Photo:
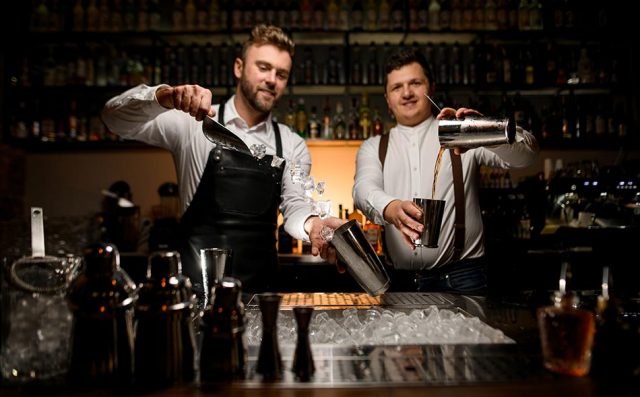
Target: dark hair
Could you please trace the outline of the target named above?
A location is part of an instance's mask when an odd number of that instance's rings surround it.
[[[404,66],[414,63],[418,63],[422,68],[426,77],[431,85],[435,83],[431,67],[426,57],[422,52],[415,48],[409,48],[407,49],[402,49],[391,55],[387,60],[385,64],[385,79],[384,83],[385,91],[388,80],[388,76],[392,71],[397,70]]]
[[[245,59],[247,49],[252,45],[261,46],[267,44],[273,45],[281,50],[287,51],[293,60],[295,45],[291,37],[284,32],[281,28],[273,25],[259,24],[253,28],[248,39],[243,43],[242,59]]]

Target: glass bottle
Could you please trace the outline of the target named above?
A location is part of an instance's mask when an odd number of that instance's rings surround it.
[[[298,104],[295,116],[295,130],[302,138],[306,138],[308,135],[308,119],[305,106],[304,98],[298,98]]]
[[[347,134],[346,123],[344,118],[342,101],[338,100],[336,103],[336,107],[333,119],[333,129],[334,139],[348,139]]]
[[[377,109],[378,108],[374,109],[374,117],[372,131],[372,135],[375,136],[382,135],[384,132],[384,127],[383,123],[381,119],[379,110]]]
[[[325,104],[323,110],[322,124],[321,131],[320,135],[322,139],[333,139],[333,127],[331,113],[330,101],[329,97],[325,97]]]
[[[591,354],[595,331],[595,317],[592,312],[579,308],[579,299],[576,293],[567,292],[568,265],[565,261],[562,265],[559,283],[559,290],[554,293],[553,305],[537,308],[537,315],[544,365],[550,371],[573,376],[584,376],[589,372],[591,365]]]
[[[309,118],[308,128],[309,138],[312,139],[316,139],[320,137],[320,124],[317,117],[317,108],[314,106],[311,107],[311,112]]]

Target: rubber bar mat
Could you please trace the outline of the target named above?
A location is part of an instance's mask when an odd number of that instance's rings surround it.
[[[383,306],[401,308],[410,308],[415,307],[422,308],[429,305],[444,306],[451,306],[453,302],[440,294],[427,293],[397,292],[399,293],[388,293],[377,297],[373,297],[365,293],[290,293],[282,294],[281,308],[289,308],[297,306],[313,306],[317,308],[341,308],[354,307],[359,308],[377,306]],[[247,306],[258,306],[257,296],[254,295]]]

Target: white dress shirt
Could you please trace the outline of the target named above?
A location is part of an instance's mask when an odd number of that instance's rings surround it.
[[[356,204],[371,221],[384,226],[383,211],[392,200],[411,200],[415,197],[431,198],[435,164],[440,146],[438,136],[438,121],[432,116],[415,127],[397,125],[391,129],[386,157],[383,171],[379,156],[380,136],[369,138],[359,148],[356,161],[356,173],[353,195]],[[482,147],[468,150],[461,155],[465,200],[465,243],[460,259],[476,258],[484,255],[483,228],[478,195],[479,169],[481,165],[503,168],[515,168],[528,166],[534,162],[538,152],[536,140],[530,133],[518,129],[515,143],[489,148]],[[455,201],[450,153],[447,149],[442,158],[434,198],[446,200],[438,248],[419,247],[412,251],[403,240],[400,232],[391,224],[385,224],[385,244],[395,268],[409,270],[422,270],[440,267],[452,260],[454,252]]]
[[[182,111],[165,108],[158,103],[155,93],[160,86],[139,85],[109,100],[106,104],[102,113],[103,120],[110,130],[123,138],[135,140],[166,149],[172,153],[176,169],[183,212],[188,207],[196,191],[205,168],[210,151],[214,148],[215,144],[206,139],[202,129],[202,122]],[[304,201],[304,191],[301,184],[293,184],[289,168],[294,164],[299,164],[307,176],[310,172],[311,160],[308,149],[303,139],[283,124],[279,124],[282,146],[282,154],[286,162],[282,180],[282,201],[280,208],[284,218],[286,231],[295,238],[308,241],[308,236],[304,229],[304,222],[312,213],[312,205]],[[250,128],[238,114],[232,97],[225,103],[224,118],[225,126],[237,135],[249,148],[254,144],[265,144],[267,155],[276,155],[276,144],[271,115],[264,121]],[[213,106],[217,113],[219,105]]]

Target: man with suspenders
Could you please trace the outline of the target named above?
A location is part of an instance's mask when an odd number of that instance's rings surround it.
[[[432,105],[425,95],[434,95],[435,83],[430,66],[423,54],[414,49],[405,49],[391,56],[386,63],[385,99],[398,124],[387,134],[370,138],[362,144],[358,152],[353,196],[355,204],[375,223],[386,225],[383,242],[388,261],[392,268],[392,288],[413,290],[485,294],[487,283],[482,221],[478,197],[478,176],[481,166],[507,168],[526,167],[536,160],[538,149],[535,138],[526,131],[519,131],[513,144],[489,148],[481,147],[468,150],[452,149],[443,153],[435,190],[436,196],[431,198],[436,158],[440,148],[438,136],[438,119],[480,115],[476,110],[444,108],[435,118],[432,112]],[[423,228],[420,222],[421,212],[412,202],[414,196],[446,200],[438,248],[414,247],[413,241],[419,238]]]
[[[212,92],[198,85],[158,86],[138,86],[108,101],[103,112],[103,119],[111,130],[124,138],[138,140],[170,150],[176,166],[183,210],[180,228],[181,235],[180,250],[184,273],[191,278],[198,294],[202,294],[202,279],[199,262],[199,249],[211,247],[232,249],[232,256],[227,262],[227,274],[241,280],[243,291],[253,293],[274,290],[277,272],[276,232],[278,209],[282,212],[287,232],[297,239],[312,241],[312,253],[335,262],[335,251],[330,251],[320,232],[324,225],[335,228],[345,221],[332,217],[322,220],[314,215],[312,204],[305,201],[303,186],[293,181],[289,171],[295,164],[308,176],[312,161],[304,140],[286,126],[272,119],[271,111],[284,92],[292,66],[294,43],[280,28],[259,24],[252,31],[249,39],[244,43],[241,58],[236,58],[233,69],[237,84],[235,96],[217,106],[212,106]],[[247,148],[264,146],[266,154],[262,157],[224,148],[208,141],[203,133],[202,119],[213,116],[243,141]]]

